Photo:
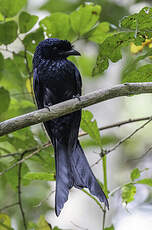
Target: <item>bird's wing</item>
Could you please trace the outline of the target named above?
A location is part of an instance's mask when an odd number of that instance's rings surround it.
[[[33,87],[36,101],[37,105],[38,108],[40,109],[44,107],[43,104],[42,89],[40,86],[40,81],[37,73],[37,69],[34,69],[33,82]]]
[[[82,82],[80,73],[76,66],[75,67],[75,72],[76,86],[76,90],[78,95],[81,95]]]
[[[78,137],[79,129],[81,118],[81,110],[74,112],[71,114],[72,118],[72,121],[70,125],[69,140],[69,145],[68,145],[70,149],[69,148],[69,152],[72,152],[76,146]],[[77,95],[81,96],[81,94],[82,82],[80,73],[76,66],[75,67],[75,73],[76,85],[76,89]]]

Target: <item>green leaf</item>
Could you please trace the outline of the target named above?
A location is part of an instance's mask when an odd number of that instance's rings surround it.
[[[112,35],[110,34],[112,33],[108,34],[109,30],[109,23],[107,22],[103,22],[99,24],[88,34],[88,39],[99,44],[101,44],[105,39],[106,38],[110,35]]]
[[[17,37],[17,31],[18,27],[16,22],[12,20],[13,21],[1,22],[0,23],[0,35],[1,33],[0,39],[0,43],[6,45],[12,43]]]
[[[10,184],[12,188],[12,189],[16,191],[18,187],[18,167],[14,167],[5,174],[7,178],[8,184]],[[22,185],[28,185],[29,183],[29,181],[25,178],[24,177],[25,173],[26,175],[29,170],[25,163],[22,163],[21,178],[22,178],[21,181]],[[12,161],[11,164],[15,163],[17,161]]]
[[[53,173],[51,174],[52,173],[38,172],[28,172],[24,177],[24,179],[31,180],[29,181],[38,180],[42,180],[51,181],[55,181],[55,177]]]
[[[78,9],[71,13],[70,17],[71,21],[72,28],[77,35],[80,36],[84,34],[90,30],[97,22],[100,16],[101,8],[102,7],[98,5],[94,5],[93,3],[88,3],[81,5]]]
[[[0,81],[2,76],[3,76],[2,73],[4,69],[4,59],[2,54],[0,52]]]
[[[130,183],[131,184],[128,184],[124,186],[123,185],[122,192],[122,198],[123,202],[128,203],[134,200],[134,197],[136,193],[136,189],[135,185],[134,185]]]
[[[3,230],[13,230],[13,228],[11,228],[11,220],[9,216],[5,214],[0,213],[0,229]]]
[[[70,27],[70,22],[69,15],[62,13],[55,13],[48,16],[46,17],[40,21],[40,27],[41,25],[46,32],[48,36],[49,37],[56,37],[62,39],[67,39]],[[64,30],[63,27],[63,21],[64,23]]]
[[[152,12],[152,8],[148,7],[144,7],[139,13],[136,13],[134,14],[123,18],[121,22],[121,27],[128,28],[126,29],[131,29],[139,31],[146,30],[150,30],[151,32],[152,22],[151,18]]]
[[[90,111],[86,110],[84,110],[82,112],[82,116],[81,123],[80,125],[82,129],[90,135],[90,137],[94,139],[98,146],[99,145],[101,148],[102,146],[100,133],[99,131],[96,120],[93,119],[93,115]]]
[[[51,12],[49,13],[62,12],[70,13],[74,10],[81,4],[79,3],[83,0],[74,1],[60,0],[55,1],[57,0],[48,0],[45,4],[44,2],[44,6],[43,4],[40,9],[43,10]]]
[[[4,15],[2,16],[8,17],[12,17],[16,15],[25,5],[27,1],[28,0],[0,0],[0,12]]]
[[[19,18],[19,27],[20,33],[25,33],[32,29],[32,28],[36,23],[38,20],[38,16],[32,15],[28,13],[23,11],[23,12],[20,13]]]
[[[130,43],[131,42],[135,42],[140,43],[145,40],[143,38],[139,36],[135,37],[135,36],[134,32],[120,32],[106,38],[100,46],[96,64],[93,70],[93,75],[101,73],[106,69],[108,68],[109,64],[108,60],[109,58],[112,62],[116,62],[118,61],[122,58],[121,49],[124,47],[128,46]]]
[[[62,230],[56,226],[52,229],[55,230]]]
[[[92,76],[92,71],[95,64],[95,57],[89,56],[79,56],[81,57],[77,58],[77,62],[79,66],[79,69],[83,77],[84,76],[88,77]]]
[[[7,111],[8,108],[10,103],[10,97],[9,93],[4,87],[0,87],[0,101],[1,99],[0,108],[0,114],[6,111]]]
[[[134,180],[139,178],[140,176],[140,170],[138,168],[134,168],[136,169],[133,169],[130,176],[132,181],[134,181]]]
[[[110,227],[104,228],[104,230],[114,230],[114,226],[112,224]]]
[[[97,60],[92,72],[92,76],[95,76],[100,74],[104,72],[109,66],[109,62],[107,57],[102,58],[100,55],[98,55]]]
[[[13,59],[9,58],[8,58],[4,60],[4,69],[2,73],[2,77],[1,84],[8,89],[14,91],[12,92],[16,92],[20,91],[24,92],[25,82],[25,78],[22,77],[22,75],[19,70],[23,67],[24,69],[25,65],[25,64],[20,66],[20,68],[17,66]]]
[[[140,180],[136,181],[136,183],[140,184],[144,184],[152,187],[152,178],[147,178]]]
[[[23,38],[23,43],[26,49],[31,52],[34,53],[35,50],[37,45],[38,45],[40,41],[44,40],[44,35],[43,30],[42,28],[38,28],[36,31],[32,32],[25,36],[24,40]]]
[[[44,216],[40,216],[39,220],[37,225],[39,226],[34,230],[52,230],[52,228],[50,224],[46,221]]]
[[[152,65],[150,64],[146,64],[148,65],[141,66],[135,70],[131,71],[130,73],[126,74],[122,80],[122,83],[129,82],[151,82],[152,80]]]

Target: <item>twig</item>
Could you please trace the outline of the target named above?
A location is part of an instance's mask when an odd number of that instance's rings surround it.
[[[48,147],[49,145],[50,147],[50,143],[46,143],[48,144],[45,144],[41,147],[43,148],[36,148],[36,150],[35,150],[30,154],[26,157],[25,157],[22,159],[18,161],[13,164],[8,168],[4,170],[1,172],[0,171],[0,176],[7,172],[11,169],[24,162],[24,161],[29,159],[33,156],[39,152],[43,149]],[[27,153],[28,153],[28,150],[23,151]],[[24,154],[25,156],[25,153]]]
[[[35,209],[36,207],[40,207],[41,206],[43,202],[47,201],[50,196],[54,193],[55,193],[55,190],[50,192],[49,193],[46,198],[45,198],[38,203],[40,204],[34,205]]]
[[[5,206],[1,208],[0,207],[0,212],[2,212],[6,209],[12,208],[13,207],[20,204],[18,203],[20,202],[17,202],[13,203],[9,205]]]
[[[23,163],[19,164],[18,171],[18,200],[19,206],[21,213],[23,221],[24,229],[27,230],[27,226],[25,216],[23,207],[22,203],[21,188],[21,178],[22,168],[22,164]],[[24,155],[23,153],[20,158],[20,161],[23,159]]]
[[[141,129],[145,127],[150,121],[151,123],[152,117],[149,117],[151,118],[147,121],[145,123],[135,130],[130,134],[126,137],[120,140],[115,146],[108,150],[105,150],[103,154],[104,155],[106,155],[111,152],[115,150],[124,142],[129,139],[134,135]]]
[[[84,189],[81,190],[85,193],[95,201],[96,203],[102,210],[104,213],[104,210],[102,206],[98,200]]]
[[[118,97],[123,96],[136,95],[146,93],[152,93],[152,82],[147,82],[149,83],[128,83],[115,86],[109,89],[95,91],[84,96],[81,96],[79,101],[77,98],[66,101],[49,107],[49,110],[46,108],[39,110],[26,114],[4,121],[0,123],[0,136],[7,134],[20,129],[23,128],[49,120],[51,120],[73,112],[88,106],[104,101],[112,99]]]
[[[71,222],[72,224],[80,230],[80,229],[83,230],[88,230],[88,229],[81,227],[73,222],[72,220]]]
[[[114,123],[110,125],[103,126],[98,129],[101,131],[107,129],[118,127],[119,127],[123,125],[131,123],[138,122],[146,120],[149,120],[152,116],[148,116],[146,117],[131,119],[130,119]],[[79,135],[79,137],[81,137],[87,135],[87,133],[85,132],[81,132]]]
[[[105,228],[105,224],[106,216],[106,207],[104,207],[103,214],[102,226],[102,230],[106,229]]]

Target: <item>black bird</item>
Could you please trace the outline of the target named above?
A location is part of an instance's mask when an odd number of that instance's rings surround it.
[[[89,189],[91,194],[96,196],[101,202],[104,202],[107,207],[109,207],[107,199],[96,179],[88,163],[82,148],[81,147],[78,139],[78,135],[81,118],[81,110],[75,112],[50,121],[44,122],[44,125],[53,145],[55,153],[56,175],[56,185],[55,208],[56,215],[59,216],[60,212],[68,198],[69,191],[73,186],[79,189],[81,189],[85,187]],[[71,55],[81,55],[78,51],[74,50],[70,42],[66,40],[61,40],[54,38],[49,38],[39,43],[34,54],[33,62],[34,78],[33,84],[36,101],[39,109],[50,106],[81,95],[81,88],[82,84],[80,74],[76,66],[70,61],[66,58]]]

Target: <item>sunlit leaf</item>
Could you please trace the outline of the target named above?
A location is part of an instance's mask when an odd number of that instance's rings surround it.
[[[46,17],[40,21],[40,24],[46,32],[49,37],[54,37],[62,39],[68,39],[68,35],[70,27],[70,24],[69,15],[62,13],[55,13],[48,16]],[[63,21],[64,23],[64,30],[63,27]]]
[[[48,1],[43,4],[45,5],[42,5],[40,9],[43,10],[48,11],[52,13],[59,12],[64,12],[69,13],[74,10],[79,6],[82,1],[82,0],[73,1],[71,2],[72,1],[62,0],[56,0],[58,1],[54,0],[48,0]]]
[[[39,180],[54,181],[55,179],[55,175],[50,173],[40,172],[28,172],[24,177],[24,179],[30,180],[30,181],[35,180]]]
[[[126,204],[134,200],[134,197],[136,193],[136,189],[135,185],[134,185],[130,183],[131,184],[128,184],[124,186],[123,185],[122,192],[122,198],[123,202],[127,203]]]
[[[13,228],[11,228],[11,220],[9,216],[5,214],[0,213],[0,229],[3,230],[13,230]]]
[[[103,229],[106,230],[114,230],[114,226],[113,225],[111,226]]]
[[[93,120],[93,115],[90,111],[86,110],[83,110],[82,113],[81,125],[80,125],[82,129],[90,135],[90,137],[94,139],[97,144],[101,147],[102,147],[101,139],[99,130],[97,124],[96,120],[94,118]]]
[[[27,1],[28,0],[0,0],[0,12],[6,17],[12,17],[16,15],[25,5]]]
[[[152,22],[151,18],[152,12],[152,8],[148,7],[143,8],[139,13],[136,13],[134,14],[123,18],[121,22],[121,27],[127,28],[128,29],[132,29],[136,30],[137,28],[137,31],[144,30],[150,30],[151,32]]]
[[[52,230],[52,228],[50,224],[45,220],[44,216],[40,216],[38,223],[38,227],[34,230]]]
[[[139,184],[144,184],[152,187],[152,178],[147,178],[143,179],[142,179],[135,182]]]
[[[72,12],[70,16],[71,22],[72,27],[75,32],[79,36],[87,32],[95,25],[99,18],[101,10],[101,6],[97,5],[95,5],[92,3],[86,4],[88,3],[81,5],[78,9]]]
[[[17,37],[17,31],[18,27],[16,22],[14,21],[9,21],[5,22],[0,22],[0,43],[3,44],[7,45],[8,44],[12,43]]]
[[[100,44],[101,43],[105,40],[105,38],[109,36],[108,31],[109,33],[109,23],[107,22],[103,22],[101,23],[94,28],[89,34],[88,39],[92,41]]]
[[[32,15],[24,11],[20,13],[19,18],[19,27],[20,33],[25,33],[32,29],[32,28],[36,23],[38,20],[38,16]]]
[[[134,32],[120,32],[106,38],[100,46],[99,53],[98,55],[96,64],[93,70],[93,75],[95,75],[101,73],[106,69],[108,68],[109,64],[108,60],[109,58],[112,62],[116,62],[119,61],[122,57],[121,49],[124,47],[128,46],[131,42],[135,41],[140,44],[140,43],[144,41],[145,40],[141,37],[140,36],[135,38]]]
[[[136,169],[133,169],[130,175],[132,181],[134,181],[134,180],[139,178],[140,176],[140,170],[138,168],[134,168]]]

